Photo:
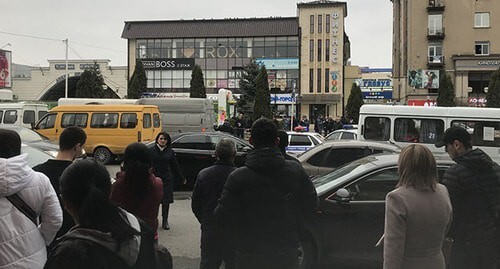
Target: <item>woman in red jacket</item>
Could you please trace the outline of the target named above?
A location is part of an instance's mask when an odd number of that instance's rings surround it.
[[[142,219],[155,231],[155,240],[159,239],[157,235],[159,206],[162,200],[163,194],[163,188],[161,179],[155,176],[152,172],[152,165],[148,148],[143,143],[132,143],[125,148],[123,170],[117,173],[117,180],[112,187],[111,199],[119,206]]]

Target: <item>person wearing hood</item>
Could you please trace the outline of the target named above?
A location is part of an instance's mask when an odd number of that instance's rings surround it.
[[[447,170],[444,175],[443,184],[447,187],[453,209],[453,221],[448,234],[454,241],[451,253],[451,268],[456,269],[466,268],[491,269],[496,268],[498,243],[495,236],[498,232],[498,211],[500,195],[499,191],[498,166],[491,158],[480,149],[472,149],[471,135],[464,129],[456,125],[446,130],[441,139],[436,143],[436,147],[445,147],[445,151],[456,163]]]
[[[53,240],[62,224],[62,211],[56,194],[48,178],[41,173],[33,171],[27,164],[28,154],[21,154],[21,138],[15,131],[0,129],[0,247],[0,268],[42,268],[47,258],[46,248]],[[18,209],[9,199],[16,194],[21,199],[34,211],[33,220]],[[39,218],[43,219],[41,223],[35,224]]]
[[[44,268],[53,269],[108,268],[112,269],[125,268],[155,268],[154,236],[152,230],[147,224],[130,213],[117,206],[109,199],[112,187],[109,174],[105,167],[92,160],[81,160],[70,165],[63,173],[60,179],[60,189],[64,206],[73,218],[76,224],[68,233],[57,240]]]
[[[317,206],[318,201],[316,191],[301,166],[297,162],[286,160],[278,147],[277,126],[271,119],[261,118],[252,124],[250,142],[255,148],[247,155],[244,166],[237,169],[229,175],[214,213],[217,221],[223,225],[233,227],[234,246],[236,251],[235,261],[236,269],[257,268],[289,269],[298,268],[299,248],[299,234],[301,230],[302,221],[310,220]]]

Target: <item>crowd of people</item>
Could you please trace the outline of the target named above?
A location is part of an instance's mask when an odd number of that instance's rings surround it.
[[[131,143],[125,150],[123,164],[112,185],[107,169],[90,159],[74,161],[81,155],[86,139],[86,133],[79,127],[68,127],[62,132],[59,142],[59,151],[56,157],[32,168],[27,165],[27,154],[21,154],[21,139],[16,132],[0,128],[0,209],[2,213],[0,220],[0,268],[160,268],[157,253],[159,227],[170,230],[168,219],[170,205],[173,201],[173,185],[175,180],[185,181],[172,148],[170,135],[162,131],[156,138],[156,143],[150,148],[141,143]],[[298,161],[284,152],[287,142],[286,133],[271,119],[261,118],[252,123],[249,141],[255,148],[248,153],[244,166],[237,168],[234,163],[237,148],[231,139],[222,139],[215,147],[217,162],[198,173],[192,196],[192,211],[201,225],[201,269],[219,268],[223,262],[226,269],[248,269],[252,268],[287,269],[299,268],[299,239],[307,223],[313,221],[318,204],[318,198],[313,184]],[[445,172],[443,181],[439,183],[435,157],[427,147],[414,143],[402,149],[398,162],[399,182],[395,189],[387,194],[384,232],[378,244],[383,246],[384,268],[418,268],[455,269],[468,268],[493,269],[499,267],[500,207],[499,166],[480,149],[472,149],[470,133],[459,127],[448,128],[436,146],[443,148],[456,163]],[[158,220],[161,205],[161,226]],[[172,267],[171,261],[164,268]]]

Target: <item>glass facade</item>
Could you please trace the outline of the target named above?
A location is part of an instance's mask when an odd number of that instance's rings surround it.
[[[136,55],[142,61],[146,71],[148,91],[161,92],[189,92],[193,64],[199,65],[203,71],[207,93],[217,93],[219,88],[225,88],[239,94],[239,81],[243,67],[249,63],[251,59],[286,59],[299,60],[299,42],[297,36],[284,36],[282,37],[258,37],[236,38],[196,38],[174,39],[136,39]],[[275,87],[280,88],[282,92],[292,92],[292,81],[298,81],[299,76],[298,67],[279,67],[275,69],[270,66],[266,66],[271,77],[275,79],[274,83]]]

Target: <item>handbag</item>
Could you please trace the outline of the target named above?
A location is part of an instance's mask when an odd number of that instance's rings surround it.
[[[442,251],[445,261],[446,266],[448,266],[450,263],[452,246],[453,246],[454,239],[453,239],[449,237],[445,237],[443,241],[442,247]]]
[[[9,196],[6,196],[7,200],[8,200],[20,211],[37,226],[38,226],[37,217],[37,215],[35,211],[28,205],[26,203],[17,193]]]

